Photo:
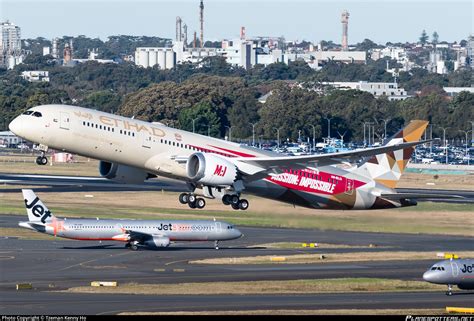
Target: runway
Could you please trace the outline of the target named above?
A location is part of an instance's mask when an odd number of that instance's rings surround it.
[[[176,296],[104,294],[97,295],[50,292],[76,286],[89,285],[91,281],[102,281],[113,280],[123,283],[133,282],[162,284],[167,283],[230,281],[317,279],[349,277],[373,277],[412,280],[420,280],[423,273],[437,258],[431,260],[312,264],[213,265],[189,264],[188,261],[207,258],[264,255],[287,255],[301,253],[350,252],[358,251],[451,251],[472,250],[472,238],[456,236],[376,233],[269,228],[238,227],[246,236],[235,241],[221,242],[219,250],[214,250],[211,242],[185,243],[174,244],[167,249],[131,251],[124,249],[122,244],[110,242],[99,243],[58,239],[53,241],[23,240],[11,238],[0,238],[0,284],[1,314],[31,314],[46,313],[51,314],[116,313],[126,311],[179,311],[276,309],[423,308],[443,308],[448,305],[466,306],[472,302],[473,295],[465,295],[466,291],[455,291],[463,295],[444,296],[444,289],[439,292],[403,293],[353,293],[294,295],[188,295]],[[257,246],[264,243],[298,241],[358,245],[377,244],[376,248],[316,249],[270,249]],[[25,220],[26,216],[0,215],[0,227],[16,227],[18,221]],[[31,281],[36,290],[15,291],[14,284]]]
[[[40,192],[83,192],[87,191],[91,192],[108,191],[157,191],[184,192],[188,191],[185,182],[161,177],[147,180],[142,184],[122,184],[100,177],[84,177],[49,175],[2,174],[0,172],[0,184],[13,185],[11,186],[30,185],[48,186],[44,187],[36,188],[35,191]],[[405,188],[396,188],[397,192],[402,193],[418,193],[423,194],[425,193],[462,196],[462,199],[422,199],[416,200],[421,202],[426,201],[453,203],[474,203],[474,191],[462,190],[421,189]],[[2,190],[2,193],[20,192],[21,187]]]

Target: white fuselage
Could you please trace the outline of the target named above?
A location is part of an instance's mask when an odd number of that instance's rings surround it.
[[[265,151],[231,142],[168,127],[159,123],[151,123],[80,107],[61,105],[45,105],[31,108],[27,114],[20,115],[10,123],[10,129],[18,135],[28,140],[39,143],[54,149],[66,151],[101,160],[133,167],[145,172],[166,177],[189,181],[186,170],[186,159],[195,152],[209,153],[228,159],[243,157],[267,157],[280,156],[275,153]],[[306,207],[341,209],[361,209],[370,208],[374,203],[376,197],[370,191],[377,185],[373,180],[334,166],[325,166],[317,169],[308,167],[309,174],[302,171],[292,171],[274,179],[266,177],[245,183],[245,192]],[[338,198],[332,197],[339,194]]]

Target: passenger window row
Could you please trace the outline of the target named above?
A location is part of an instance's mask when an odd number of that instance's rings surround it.
[[[107,131],[115,132],[114,128],[108,126],[95,124],[95,123],[83,121],[83,126],[91,127],[94,128]],[[119,130],[119,133],[124,135],[133,136],[134,138],[135,134],[136,133],[129,131],[123,130]]]
[[[172,146],[178,147],[195,151],[203,152],[207,152],[216,154],[224,156],[230,156],[227,154],[223,153],[206,149],[192,146],[190,145],[176,142],[167,140],[166,139],[162,139],[161,138],[160,143],[165,144]]]

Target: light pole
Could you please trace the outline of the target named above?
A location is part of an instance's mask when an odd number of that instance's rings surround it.
[[[445,137],[446,131],[449,127],[438,127],[443,130],[443,143],[445,147],[446,159],[445,163],[448,164],[448,149]]]
[[[277,133],[277,148],[279,151],[280,141],[280,129],[282,128],[278,128],[276,129]]]
[[[311,124],[310,126],[312,127],[313,133],[312,142],[313,140],[312,149],[310,151],[311,153],[315,151],[315,126]]]
[[[333,117],[324,117],[327,121],[328,119],[328,140],[330,137],[330,122],[332,118],[333,120]]]
[[[255,147],[255,125],[258,123],[250,123],[248,124],[252,125],[252,146]]]
[[[199,118],[194,118],[196,119],[192,119],[192,121],[193,133],[195,133],[195,121]]]
[[[231,131],[232,127],[233,126],[224,126],[229,129],[229,141],[232,141]]]
[[[370,146],[371,142],[371,138],[370,134],[371,130],[371,125],[375,123],[371,122],[364,122],[364,126],[367,125],[369,126],[367,126],[368,128],[368,132],[367,136],[368,140],[368,146]],[[364,144],[365,142],[365,131],[364,132]],[[363,128],[365,129],[365,127]]]
[[[472,127],[471,130],[471,140],[470,145],[471,147],[474,142],[474,121],[468,121],[470,122]]]
[[[211,126],[209,125],[205,125],[207,126],[207,131],[209,137],[210,135],[210,130]]]
[[[387,126],[388,122],[392,119],[382,119],[380,120],[384,122],[384,137],[383,142],[384,144],[387,138]]]
[[[430,158],[432,154],[432,152],[433,138],[432,134],[432,130],[433,124],[429,124],[430,130]]]
[[[468,133],[472,131],[459,130],[460,132],[464,132],[465,134],[465,142],[466,146],[465,151],[465,155],[468,160],[468,165],[470,165],[470,156],[468,152],[468,141],[467,143],[468,137]]]

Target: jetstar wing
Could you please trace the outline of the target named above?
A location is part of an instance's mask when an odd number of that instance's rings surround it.
[[[137,241],[141,243],[142,243],[153,238],[154,237],[150,234],[145,233],[131,230],[125,230],[124,233],[128,235],[129,235],[130,241]]]
[[[425,141],[410,142],[365,149],[352,151],[316,155],[302,156],[269,157],[247,158],[241,158],[235,159],[236,164],[241,172],[247,175],[254,175],[260,172],[270,172],[279,168],[291,168],[293,169],[304,168],[308,166],[323,166],[339,164],[343,162],[359,160],[363,158],[394,151],[408,148],[431,141],[429,140],[423,140]]]

